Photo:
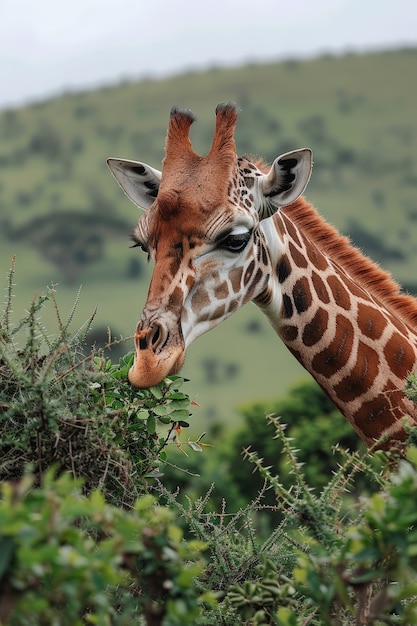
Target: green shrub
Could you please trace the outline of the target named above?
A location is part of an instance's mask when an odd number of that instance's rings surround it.
[[[11,323],[12,271],[9,278],[5,308],[0,321],[0,574],[0,623],[9,626],[76,626],[81,624],[160,626],[260,626],[409,625],[417,622],[417,502],[417,448],[412,445],[401,460],[392,453],[347,452],[343,450],[330,478],[317,455],[306,465],[304,456],[317,448],[317,439],[308,427],[319,411],[325,434],[333,424],[333,410],[318,392],[303,386],[281,406],[288,416],[299,416],[288,430],[273,414],[266,417],[270,435],[261,435],[260,415],[246,428],[252,438],[243,453],[247,462],[212,457],[222,489],[222,473],[227,472],[231,494],[248,467],[261,477],[259,489],[250,497],[234,512],[225,500],[212,500],[213,486],[200,498],[187,491],[182,499],[163,484],[169,442],[200,453],[203,449],[202,436],[194,442],[175,439],[188,424],[191,402],[182,390],[183,378],[173,375],[145,392],[132,389],[125,379],[133,357],[128,353],[115,365],[98,352],[85,356],[83,343],[94,316],[75,334],[69,331],[76,307],[64,323],[55,301],[54,289],[34,299],[26,315],[16,324]],[[55,338],[42,326],[38,314],[49,302],[55,308],[58,330]],[[279,454],[286,464],[272,462],[255,448],[260,442],[271,456]],[[356,500],[351,487],[373,483],[373,495],[363,491]],[[417,397],[416,378],[410,375],[406,389],[411,400]],[[291,428],[301,431],[301,440],[292,443]],[[410,428],[410,444],[416,441],[415,429]],[[268,526],[262,525],[265,509],[269,515]],[[192,471],[187,476],[192,487]]]
[[[75,626],[84,624],[125,625],[144,616],[147,624],[162,624],[171,626],[192,625],[200,609],[200,594],[196,591],[193,579],[202,569],[201,553],[205,546],[200,542],[184,542],[172,512],[158,505],[150,495],[139,497],[131,511],[109,505],[99,491],[93,491],[87,496],[83,496],[80,483],[65,473],[58,478],[49,470],[44,474],[41,487],[34,488],[32,479],[27,477],[13,484],[3,482],[0,503],[0,622],[11,626],[46,625]]]
[[[200,595],[193,580],[201,570],[203,543],[186,542],[171,510],[157,504],[150,490],[166,459],[166,448],[189,423],[191,401],[181,390],[184,380],[178,376],[168,377],[159,385],[143,391],[134,390],[127,382],[127,373],[133,361],[133,354],[124,355],[116,365],[99,353],[84,354],[84,340],[95,315],[76,333],[69,332],[78,300],[64,323],[58,309],[53,287],[47,294],[35,297],[24,317],[17,323],[12,322],[13,266],[9,276],[5,307],[0,320],[0,477],[2,481],[0,497],[0,622],[14,626],[38,625],[127,624],[134,619],[151,626],[193,624],[200,609]],[[54,338],[41,324],[40,313],[49,303],[55,308],[58,330]],[[199,441],[176,442],[178,446],[202,451],[201,436]]]
[[[254,513],[262,509],[262,497],[234,515],[228,515],[224,511],[206,512],[204,498],[184,508],[172,496],[169,503],[178,509],[193,533],[208,544],[208,564],[198,579],[202,589],[209,589],[217,595],[218,605],[204,609],[196,624],[207,625],[217,623],[230,625],[261,626],[272,624],[279,626],[343,626],[397,624],[408,626],[417,622],[417,533],[417,509],[415,498],[417,483],[417,448],[409,447],[407,459],[397,459],[393,454],[345,453],[345,459],[335,474],[320,491],[311,488],[304,475],[304,466],[279,420],[270,415],[268,419],[289,461],[292,483],[288,488],[263,462],[254,451],[247,450],[244,455],[262,477],[267,488],[275,495],[277,521],[266,540],[260,542]],[[378,491],[355,502],[345,497],[356,474],[363,474],[380,486]]]
[[[160,464],[166,460],[165,448],[179,429],[187,428],[190,415],[190,398],[181,390],[184,380],[178,376],[166,378],[161,384],[148,390],[135,390],[127,382],[127,373],[133,361],[133,354],[124,355],[116,365],[99,353],[84,354],[84,341],[95,315],[75,334],[70,331],[78,299],[65,322],[61,318],[52,287],[47,294],[35,297],[26,315],[16,324],[11,323],[12,271],[10,275],[5,309],[0,322],[0,480],[20,479],[29,463],[38,483],[50,465],[56,465],[60,471],[67,470],[75,477],[82,477],[87,491],[100,486],[108,499],[119,505],[128,506],[139,496],[147,492],[148,480],[158,473]],[[39,315],[48,304],[55,308],[58,330],[55,338],[42,325]],[[188,442],[197,450],[201,449],[199,442]]]

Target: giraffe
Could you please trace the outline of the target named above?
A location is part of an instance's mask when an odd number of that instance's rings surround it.
[[[166,376],[178,372],[183,364],[186,350],[195,338],[216,326],[247,302],[253,301],[267,317],[273,328],[290,351],[314,378],[368,446],[387,447],[406,438],[405,424],[416,424],[417,410],[403,392],[406,376],[417,368],[417,300],[400,292],[399,287],[386,272],[364,255],[323,219],[302,195],[311,175],[313,153],[305,147],[277,157],[269,168],[261,161],[237,156],[234,135],[238,114],[236,105],[230,103],[217,105],[214,138],[206,157],[195,154],[189,136],[190,126],[196,120],[191,111],[174,107],[170,114],[162,172],[142,162],[111,158],[107,161],[111,172],[130,200],[144,210],[133,234],[134,244],[144,250],[155,263],[146,303],[135,333],[135,359],[128,379],[134,387],[145,388],[157,384]]]

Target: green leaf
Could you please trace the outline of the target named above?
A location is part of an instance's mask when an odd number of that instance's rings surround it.
[[[185,381],[185,380],[183,377],[174,375],[167,378],[171,380],[170,384],[172,384],[175,389],[177,389],[181,388]]]
[[[141,496],[136,502],[133,508],[137,511],[143,511],[147,509],[149,509],[154,505],[156,501],[153,495],[147,494],[148,495]]]
[[[128,367],[130,370],[130,368],[133,364],[134,360],[134,353],[132,352],[121,357],[119,361],[120,367],[120,368],[124,367]]]
[[[173,411],[170,413],[171,417],[171,419],[175,422],[190,418],[189,417],[189,411],[184,409],[178,409]]]
[[[188,403],[189,401],[189,397],[185,394],[181,392],[174,392],[176,393],[169,394],[167,397],[172,400],[186,400]]]
[[[164,404],[163,405],[159,405],[152,408],[153,413],[158,416],[165,416],[170,409],[170,407]]]
[[[158,399],[162,399],[163,398],[163,394],[161,390],[160,386],[152,386],[154,387],[150,387],[149,391],[154,397]]]
[[[155,429],[156,425],[155,422],[155,418],[151,415],[149,415],[147,422],[147,432],[152,435],[153,434],[155,433]]]
[[[189,403],[189,399],[187,398],[183,398],[185,399],[177,400],[172,400],[169,405],[170,409],[173,410],[185,410],[185,408],[188,412]]]

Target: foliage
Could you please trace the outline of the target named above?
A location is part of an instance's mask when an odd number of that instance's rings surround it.
[[[286,472],[268,465],[253,448],[246,448],[242,459],[226,470],[234,478],[246,464],[262,477],[262,487],[255,497],[232,513],[225,502],[213,509],[210,488],[204,496],[183,501],[164,484],[168,446],[175,432],[178,449],[200,453],[204,446],[202,440],[179,442],[180,430],[189,426],[190,400],[181,390],[182,378],[170,377],[146,392],[134,391],[125,380],[133,355],[125,355],[116,366],[101,354],[83,355],[81,345],[92,320],[74,335],[68,330],[75,310],[64,323],[56,305],[54,290],[34,299],[26,315],[15,325],[11,322],[12,270],[0,327],[1,362],[0,433],[2,483],[0,487],[0,622],[6,626],[75,626],[85,624],[163,626],[272,626],[357,626],[408,625],[417,622],[417,509],[414,498],[417,487],[417,449],[411,444],[406,457],[398,459],[394,453],[342,452],[332,477],[312,484],[315,477],[281,421],[272,415],[266,417],[273,439],[286,463]],[[303,385],[288,401],[287,416],[304,414],[309,423],[318,409],[334,425],[324,397]],[[39,313],[51,302],[58,321],[58,336],[53,338],[40,323]],[[355,500],[352,487],[362,474],[374,491]],[[410,375],[406,389],[411,400],[416,398],[416,378]],[[261,527],[264,510],[270,513],[269,528]],[[410,442],[415,442],[415,431],[410,427]],[[219,477],[225,471],[218,459]],[[310,445],[306,430],[305,445]]]
[[[281,440],[275,440],[273,426],[269,426],[263,418],[267,413],[280,415],[287,428],[287,436],[294,440],[294,445],[299,449],[298,456],[299,462],[304,464],[304,472],[311,487],[320,489],[327,484],[330,473],[336,471],[340,462],[340,456],[334,448],[339,445],[342,449],[356,450],[362,447],[360,441],[352,428],[316,383],[312,380],[306,379],[291,386],[286,396],[267,402],[256,401],[240,406],[238,410],[243,419],[240,427],[235,432],[231,443],[226,450],[231,468],[239,461],[240,451],[244,448],[253,447],[266,464],[279,473],[282,482],[289,486],[292,480],[288,458],[282,446]],[[241,494],[254,498],[262,487],[263,481],[259,475],[253,473],[249,466],[244,465],[235,480]],[[267,502],[273,504],[274,497],[272,493],[266,496]]]
[[[257,497],[263,491],[262,503],[263,507],[256,515],[260,533],[268,533],[276,522],[277,514],[275,509],[276,497],[272,489],[264,491],[264,478],[258,473],[254,473],[251,465],[241,462],[242,449],[254,449],[265,464],[279,474],[281,481],[288,489],[293,482],[290,460],[282,444],[281,438],[276,439],[273,423],[264,419],[265,415],[272,414],[280,415],[285,426],[287,436],[298,450],[297,457],[308,483],[312,489],[320,490],[328,484],[329,476],[340,468],[344,450],[363,451],[364,446],[350,425],[334,406],[318,385],[313,380],[305,379],[291,386],[286,395],[275,400],[246,403],[238,408],[241,419],[240,425],[227,437],[220,431],[213,430],[208,434],[215,443],[216,453],[199,458],[191,458],[187,464],[188,473],[181,472],[171,465],[164,469],[164,484],[172,490],[179,489],[179,500],[184,499],[185,494],[195,500],[210,490],[210,496],[206,506],[218,511],[225,499],[228,511],[235,511]],[[375,486],[366,474],[357,473],[350,488],[352,492],[361,493],[374,490]],[[209,489],[214,482],[215,488]]]
[[[19,228],[13,228],[6,225],[5,230],[11,241],[23,241],[27,244],[33,246],[43,257],[57,268],[62,275],[66,283],[73,284],[78,281],[81,272],[85,266],[102,260],[105,254],[105,238],[126,233],[130,229],[123,220],[107,215],[68,210],[63,212],[49,214],[43,217],[36,217],[29,221]]]
[[[416,563],[417,536],[416,532],[417,512],[413,495],[417,487],[417,448],[410,448],[408,454],[408,461],[401,459],[397,470],[385,483],[383,489],[362,503],[362,520],[344,529],[346,533],[330,546],[325,547],[317,542],[312,542],[309,553],[300,553],[298,566],[294,572],[295,579],[306,590],[312,604],[318,606],[325,623],[338,624],[344,622],[336,617],[342,613],[341,607],[357,621],[346,623],[367,624],[414,624],[417,620],[417,588]]]
[[[9,277],[8,294],[0,326],[0,478],[9,480],[21,477],[30,463],[39,482],[45,469],[56,463],[63,470],[69,470],[74,477],[83,477],[86,490],[101,486],[107,496],[127,506],[147,489],[147,481],[158,472],[159,465],[166,460],[166,447],[188,423],[190,415],[190,399],[180,389],[185,380],[178,376],[165,379],[161,384],[148,390],[135,390],[127,383],[127,373],[133,361],[133,354],[124,355],[116,365],[96,352],[84,357],[82,344],[93,320],[94,313],[84,327],[74,334],[69,330],[78,300],[64,323],[58,310],[53,287],[47,294],[35,297],[26,315],[14,326],[11,321],[13,267]],[[49,302],[54,306],[59,332],[55,338],[51,337],[41,323],[39,314]],[[180,444],[201,451],[201,442],[187,442]]]
[[[183,542],[180,529],[174,524],[173,514],[148,495],[140,497],[130,511],[109,505],[98,490],[83,496],[78,482],[65,473],[56,479],[52,470],[44,474],[41,487],[34,488],[30,478],[26,477],[15,483],[3,483],[0,502],[0,622],[12,626],[45,625],[76,626],[84,624],[126,625],[145,616],[146,624],[170,626],[193,625],[202,599],[193,584],[193,578],[202,571],[204,543],[195,541]]]
[[[298,459],[299,453],[285,433],[285,428],[277,418],[269,415],[268,420],[289,461],[292,483],[288,487],[264,463],[254,451],[245,451],[246,458],[261,475],[265,483],[264,490],[254,502],[234,515],[204,511],[209,498],[203,498],[184,507],[173,497],[165,493],[172,506],[177,508],[193,533],[201,540],[208,542],[209,563],[200,576],[200,585],[216,593],[219,600],[217,606],[204,609],[198,624],[259,625],[299,626],[306,623],[317,626],[339,626],[398,624],[405,626],[417,622],[416,594],[417,584],[415,556],[417,551],[415,490],[417,486],[417,449],[409,447],[407,460],[395,458],[394,453],[344,453],[344,460],[334,475],[320,491],[313,490],[306,480],[304,466]],[[254,514],[262,508],[265,489],[271,489],[275,497],[276,522],[265,542],[260,542]],[[356,475],[364,473],[378,488],[372,495],[361,497],[357,503],[346,497]]]
[[[44,295],[35,297],[26,315],[16,325],[11,322],[14,265],[10,271],[5,306],[0,323],[0,447],[2,489],[0,501],[0,620],[12,626],[31,624],[127,624],[133,617],[150,626],[193,624],[200,607],[200,596],[195,587],[194,578],[201,569],[203,544],[184,541],[171,511],[158,505],[150,495],[150,486],[166,461],[166,448],[171,443],[200,453],[203,449],[202,436],[196,441],[180,441],[179,436],[190,418],[190,399],[180,389],[185,380],[176,375],[145,391],[136,391],[126,382],[133,355],[124,355],[117,366],[97,352],[84,357],[83,342],[94,316],[75,335],[69,331],[78,299],[66,321],[62,322],[53,287]],[[59,335],[52,337],[42,325],[39,315],[49,302],[55,309]]]

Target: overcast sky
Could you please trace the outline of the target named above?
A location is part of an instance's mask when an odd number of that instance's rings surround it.
[[[200,69],[216,65],[228,66],[255,60],[272,60],[312,56],[327,52],[339,53],[349,50],[383,49],[407,45],[417,46],[417,3],[409,0],[271,0],[0,0],[0,108],[15,106],[58,94],[65,90],[89,89],[104,84],[112,84],[123,78],[139,78],[145,76],[164,76],[190,69]]]

